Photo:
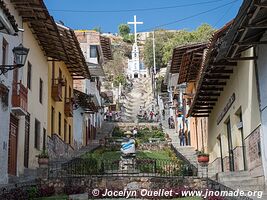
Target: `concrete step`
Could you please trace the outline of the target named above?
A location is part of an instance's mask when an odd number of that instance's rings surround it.
[[[240,183],[237,181],[235,182],[221,182],[225,185],[233,189],[239,189],[245,191],[260,191],[264,190],[264,186],[262,185],[258,185],[247,183]]]
[[[230,177],[228,176],[235,177],[242,177],[246,176],[244,177],[249,177],[250,175],[249,171],[230,171],[226,172],[222,172],[218,173],[218,176],[221,177]]]

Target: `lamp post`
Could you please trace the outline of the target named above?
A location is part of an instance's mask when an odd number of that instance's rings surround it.
[[[20,44],[18,47],[14,47],[12,51],[13,51],[14,56],[14,60],[15,64],[13,65],[0,65],[0,75],[3,74],[4,74],[10,70],[14,70],[14,69],[23,67],[25,64],[29,51],[29,49],[22,46],[24,45]]]

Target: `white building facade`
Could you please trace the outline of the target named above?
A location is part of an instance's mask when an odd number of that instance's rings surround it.
[[[137,43],[134,43],[132,49],[132,59],[128,59],[128,65],[127,74],[129,78],[139,78],[146,77],[147,75],[147,69],[145,67],[143,62],[141,60],[140,62],[139,49]]]

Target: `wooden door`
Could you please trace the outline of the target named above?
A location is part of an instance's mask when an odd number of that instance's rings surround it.
[[[17,167],[17,148],[18,130],[18,120],[15,116],[11,114],[10,117],[10,123],[9,140],[8,158],[8,174],[15,175],[16,175]]]

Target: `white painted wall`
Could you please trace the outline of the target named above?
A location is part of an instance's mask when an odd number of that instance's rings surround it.
[[[74,148],[78,149],[82,146],[83,142],[83,130],[84,118],[82,113],[84,113],[84,111],[80,106],[78,109],[74,110],[73,115],[73,128],[74,134],[73,132],[74,144]]]
[[[28,60],[32,65],[32,82],[31,89],[28,89],[28,112],[30,115],[30,144],[29,164],[29,168],[36,168],[38,165],[36,156],[41,152],[34,147],[35,135],[35,118],[40,122],[40,150],[42,150],[43,144],[43,129],[46,129],[46,133],[48,133],[47,127],[48,113],[48,66],[47,57],[45,57],[43,52],[37,41],[26,23],[24,23],[24,30],[23,36],[24,46],[30,49],[26,63],[25,67],[23,69],[23,77],[22,81],[25,86],[27,86],[27,66]],[[23,173],[24,163],[24,148],[25,126],[25,122],[22,122],[23,126],[19,131],[19,147],[20,147],[18,155],[18,167],[21,173]],[[39,101],[39,90],[40,78],[43,82],[43,100],[41,104]]]
[[[11,107],[12,82],[13,78],[13,71],[9,71],[6,75],[0,75],[0,82],[7,86],[9,90],[9,101],[7,109],[3,107],[1,100],[0,101],[0,184],[3,184],[8,182],[8,150],[9,130],[9,126]],[[21,38],[21,34],[19,32],[19,36],[13,36],[1,33],[0,34],[0,63],[2,63],[2,47],[3,37],[8,43],[8,51],[7,60],[6,64],[13,64],[13,60],[14,60],[12,49],[17,46],[22,42]],[[9,0],[4,0],[9,11],[15,18],[16,21],[19,27],[21,27],[21,23],[22,19],[18,16],[18,14],[12,5],[11,5]]]
[[[258,54],[258,58],[257,62],[258,66],[257,65],[258,72],[258,76],[260,95],[260,102],[261,122],[261,138],[262,158],[263,166],[265,178],[265,182],[267,185],[267,133],[267,83],[267,46],[265,45],[259,45],[258,49],[257,50]],[[261,40],[266,42],[267,38],[267,34],[266,32]]]

